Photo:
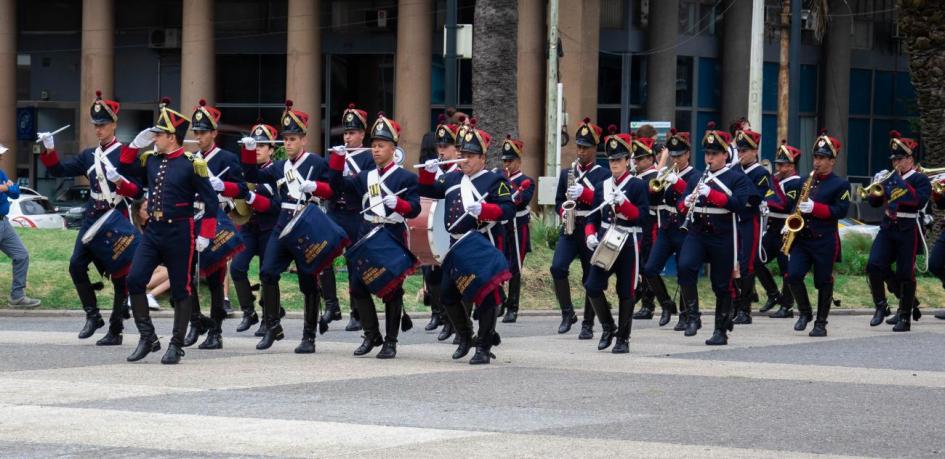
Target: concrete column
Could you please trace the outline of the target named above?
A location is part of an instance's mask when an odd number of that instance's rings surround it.
[[[114,99],[114,17],[113,0],[84,0],[82,8],[82,29],[81,58],[78,130],[79,134],[79,148],[94,146],[97,142],[93,127],[88,121],[88,110],[95,98],[95,91],[101,90],[104,98]],[[86,182],[85,177],[77,177],[77,181]]]
[[[310,114],[307,149],[314,152],[322,152],[321,122],[322,124],[321,103],[323,63],[322,59],[319,7],[319,0],[288,0],[286,98],[293,100],[295,108]]]
[[[678,39],[679,7],[678,0],[662,0],[650,3],[650,16],[647,33],[648,43],[647,49],[664,50],[647,56],[647,119],[675,122],[677,50],[673,47]]]
[[[430,95],[433,24],[433,0],[399,0],[397,18],[397,48],[395,58],[395,87],[394,116],[402,128],[400,145],[406,153],[406,163],[419,159],[420,144],[423,135],[431,129]]]
[[[738,117],[747,116],[749,90],[749,66],[752,2],[745,0],[730,0],[725,6],[731,5],[724,14],[723,22],[721,74],[722,84],[721,118],[718,122],[720,128],[727,129],[730,122]],[[760,126],[753,126],[754,129],[760,129]]]
[[[568,164],[576,158],[576,150],[573,138],[575,129],[584,117],[589,117],[597,123],[597,101],[599,46],[599,28],[600,0],[579,1],[561,1],[559,5],[559,27],[564,55],[559,64],[560,78],[564,88],[565,108],[567,115],[567,129],[571,141],[562,151],[561,164]]]
[[[189,117],[200,98],[206,99],[209,104],[213,104],[215,97],[215,57],[213,15],[213,0],[188,0],[183,2],[182,29],[181,72],[181,85],[180,100],[171,102],[172,107]]]
[[[16,39],[16,0],[0,0],[0,143],[10,149],[4,155],[0,156],[0,166],[11,179],[15,180],[17,152],[15,148],[16,144]],[[23,155],[30,155],[29,150]]]
[[[830,5],[831,11],[835,12],[837,16],[832,17],[824,42],[824,62],[831,63],[820,67],[824,73],[824,84],[823,127],[829,131],[830,135],[840,140],[844,146],[848,143],[849,94],[850,84],[851,22],[850,9],[844,0],[831,0]],[[851,152],[844,150],[838,158],[835,171],[840,175],[846,175],[848,159]],[[865,156],[856,160],[867,160],[868,152],[855,152],[854,154]],[[805,145],[797,145],[803,150],[811,146]]]
[[[540,0],[518,0],[517,63],[518,70],[517,77],[518,94],[517,94],[519,138],[524,144],[523,170],[528,176],[537,177],[544,174],[544,142],[545,58],[545,2]]]

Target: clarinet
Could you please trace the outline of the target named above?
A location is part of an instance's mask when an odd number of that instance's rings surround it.
[[[687,200],[687,212],[686,219],[680,227],[682,231],[688,232],[691,224],[694,219],[694,209],[699,198],[696,194],[699,188],[705,183],[709,176],[710,172],[707,168]]]

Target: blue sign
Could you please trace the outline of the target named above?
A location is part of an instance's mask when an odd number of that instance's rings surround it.
[[[36,109],[33,107],[29,107],[25,108],[17,108],[16,117],[17,115],[17,129],[16,134],[17,140],[23,140],[27,141],[36,139]]]

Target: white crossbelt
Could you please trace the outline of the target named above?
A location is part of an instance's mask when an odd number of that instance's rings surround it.
[[[526,210],[523,210],[516,212],[515,216],[518,217],[524,217],[529,216],[530,212],[530,210],[528,209],[524,209]]]
[[[92,191],[90,191],[90,197],[97,201],[102,201],[106,202],[110,204],[116,204],[123,200],[121,196],[116,194],[111,197],[111,199],[106,199],[106,195],[103,193]]]
[[[697,207],[692,210],[696,213],[709,214],[718,215],[722,215],[731,213],[731,211],[727,209],[722,208],[710,207]]]
[[[625,230],[629,233],[640,233],[643,231],[642,227],[636,226],[631,226],[629,227],[621,227],[620,226],[621,230]],[[601,222],[601,228],[608,229],[613,225],[609,222]]]
[[[910,218],[914,219],[919,217],[918,213],[896,212],[888,212],[887,210],[886,215],[892,218]]]
[[[396,216],[400,216],[400,219],[385,217],[380,216],[375,214],[366,213],[362,215],[365,221],[375,224],[394,224],[403,223],[404,221],[403,217],[398,214],[393,214],[392,217]]]
[[[774,212],[770,212],[769,214],[769,218],[786,219],[789,215],[787,214]]]

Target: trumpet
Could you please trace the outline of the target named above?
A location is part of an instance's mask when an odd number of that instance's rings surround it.
[[[658,193],[663,191],[667,186],[666,178],[671,174],[674,174],[678,172],[675,165],[670,169],[669,167],[662,172],[655,178],[649,181],[649,189],[651,193]]]
[[[866,198],[871,197],[879,198],[883,196],[885,192],[882,184],[898,172],[895,168],[893,168],[879,179],[874,181],[867,186],[860,189],[859,192],[860,198]]]

